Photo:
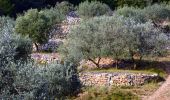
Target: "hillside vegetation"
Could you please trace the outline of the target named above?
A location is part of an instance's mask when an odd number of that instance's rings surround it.
[[[85,100],[94,100],[97,98],[100,100],[136,100],[140,99],[144,96],[152,94],[159,86],[160,82],[165,79],[167,75],[165,66],[162,64],[169,62],[169,58],[167,61],[161,61],[157,59],[164,57],[165,58],[169,55],[170,18],[170,6],[167,2],[168,0],[151,1],[141,0],[134,2],[134,0],[115,0],[79,1],[73,0],[61,2],[62,0],[58,2],[54,0],[40,0],[36,1],[30,0],[0,0],[0,14],[4,16],[0,16],[0,99],[33,100],[53,100],[57,99],[62,100],[68,99]],[[159,76],[159,79],[151,81],[150,83],[135,87],[115,87],[107,88],[107,86],[103,88],[98,93],[98,88],[84,87],[81,83],[78,75],[82,72],[105,72],[118,73],[122,72],[155,74]],[[52,6],[47,6],[46,4],[50,4]],[[43,56],[48,55],[49,57]],[[103,59],[108,59],[104,61]]]

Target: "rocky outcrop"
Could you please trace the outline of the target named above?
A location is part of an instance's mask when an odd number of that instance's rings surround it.
[[[142,85],[150,81],[157,79],[159,76],[156,74],[151,75],[147,74],[127,73],[121,73],[117,72],[113,73],[109,73],[93,72],[83,72],[85,73],[80,73],[80,80],[82,84],[82,85],[87,86],[137,86]]]

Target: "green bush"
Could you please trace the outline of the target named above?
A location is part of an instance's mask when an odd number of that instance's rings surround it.
[[[89,2],[90,1],[86,1],[82,3],[78,6],[78,15],[79,13],[80,17],[85,18],[89,18],[97,16],[105,15],[109,15],[110,11],[110,8],[105,4],[95,1]]]
[[[15,34],[13,29],[10,24],[11,23],[6,23],[7,25],[3,24],[5,25],[1,31],[0,29],[0,81],[1,79],[0,86],[0,97],[3,97],[3,95],[7,95],[11,94],[12,95],[18,92],[15,91],[17,91],[14,86],[15,85],[14,82],[16,77],[16,73],[18,70],[18,66],[16,66],[16,62],[17,64],[18,60],[27,61],[30,57],[30,56],[32,49],[32,43],[30,39],[26,37],[22,37],[18,35]]]
[[[153,3],[153,1],[145,0],[134,0],[136,1],[132,0],[115,0],[115,1],[117,5],[117,7],[130,6],[143,8]]]
[[[113,9],[116,8],[116,0],[80,0],[81,2],[88,1],[93,2],[91,1],[96,1],[101,2],[106,4],[111,8]]]
[[[0,57],[1,55],[0,59],[2,60],[8,58],[15,58],[16,60],[21,59],[25,59],[31,54],[32,50],[32,41],[27,37],[20,37],[22,36],[15,34],[13,28],[14,28],[13,21],[7,18],[9,20],[4,20],[0,22],[4,23],[1,25],[4,25],[0,31]],[[4,19],[6,18],[1,18]]]
[[[9,17],[2,16],[1,18],[0,16],[0,31],[3,31],[4,30],[8,28],[9,29],[12,31],[13,31],[13,29],[15,26],[15,21]],[[1,33],[2,33],[3,32],[1,32]]]
[[[142,9],[137,8],[133,7],[129,7],[125,6],[126,7],[120,8],[117,10],[115,12],[116,15],[125,17],[134,19],[136,21],[140,23],[144,23],[149,19],[146,19],[145,15]]]
[[[76,68],[73,64],[64,62],[64,64],[60,63],[54,63],[46,65],[39,65],[33,62],[30,58],[32,44],[31,40],[26,37],[22,37],[15,34],[10,28],[11,27],[6,27],[1,31],[0,32],[0,82],[0,99],[31,99],[55,99],[55,98],[59,99],[64,98],[67,96],[72,95],[78,91],[80,87],[80,83],[79,82]]]
[[[163,4],[158,5],[160,4],[154,4],[156,5],[149,6],[144,9],[144,13],[147,19],[150,19],[156,21],[168,19],[170,18],[170,8],[166,7],[168,6]]]
[[[48,26],[49,24],[49,28],[50,27],[55,24],[61,23],[65,18],[66,17],[65,14],[67,12],[62,11],[64,8],[61,9],[60,7],[60,9],[56,7],[52,7],[49,9],[44,9],[39,12],[46,17],[47,17],[48,20],[46,22]],[[63,7],[65,7],[64,5]]]
[[[65,15],[67,15],[70,11],[74,10],[74,6],[70,3],[66,1],[62,1],[64,2],[59,3],[58,2],[54,8],[56,9],[61,13]]]
[[[47,93],[48,93],[48,97],[53,98],[65,98],[66,96],[70,96],[74,94],[79,90],[80,86],[79,80],[78,79],[76,67],[72,64],[67,62],[62,63],[64,64],[58,63],[54,63],[46,65],[49,66],[44,69],[45,72],[43,74],[44,78],[46,81],[46,82],[36,93],[36,97],[38,97],[42,98],[41,95],[43,95],[44,92]],[[47,89],[46,91],[43,91],[47,88],[43,86],[45,85],[49,87]]]
[[[128,7],[126,6],[115,11],[117,12],[115,14],[117,15],[121,15],[125,17],[129,17],[139,22],[142,22],[143,23],[149,20],[156,21],[156,22],[158,21],[165,20],[170,18],[170,7],[168,5],[162,4],[153,4],[155,5],[144,7],[146,8],[142,9],[132,7]]]
[[[19,98],[26,99],[36,99],[40,100],[45,99],[63,99],[67,97],[65,96],[71,96],[78,92],[80,88],[80,83],[77,75],[76,68],[73,64],[64,62],[66,63],[63,64],[59,63],[55,63],[49,64],[45,66],[36,65],[35,63],[28,61],[30,62],[24,63],[16,63],[18,64],[12,63],[7,64],[9,65],[4,66],[0,73],[1,73],[0,80],[1,78],[0,87],[0,95],[2,99],[7,98],[12,98],[21,99]]]

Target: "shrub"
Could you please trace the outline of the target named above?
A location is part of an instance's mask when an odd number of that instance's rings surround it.
[[[54,8],[56,9],[61,13],[65,15],[67,15],[70,11],[74,10],[74,8],[72,4],[66,1],[62,1],[64,2],[59,3],[58,2]]]
[[[15,58],[15,60],[21,59],[25,59],[31,54],[32,50],[32,41],[27,37],[22,37],[19,35],[17,35],[14,33],[13,26],[14,28],[13,23],[9,23],[12,21],[9,20],[7,21],[2,25],[4,25],[2,30],[0,30],[0,56],[1,56],[0,59],[3,60],[7,58]]]
[[[62,10],[54,7],[49,8],[51,9],[44,9],[39,12],[42,13],[46,18],[47,16],[48,21],[46,21],[46,22],[50,27],[54,25],[55,24],[61,23],[65,18],[66,17],[64,13],[61,11],[59,10]]]
[[[44,75],[44,79],[46,79],[48,87],[47,91],[43,91],[46,92],[48,91],[48,94],[50,98],[55,98],[57,97],[58,99],[61,98],[75,94],[76,91],[80,88],[80,84],[78,79],[76,67],[72,64],[67,62],[62,63],[64,64],[57,63],[53,63],[46,66],[49,66],[44,70],[46,71]],[[40,96],[41,95],[38,91],[36,94]],[[40,91],[41,91],[45,89],[40,89]],[[42,88],[44,88],[43,86]]]
[[[126,6],[117,10],[116,13],[116,15],[121,15],[125,17],[129,17],[134,19],[135,20],[139,22],[143,22],[143,23],[149,20],[155,21],[159,21],[169,19],[170,17],[170,13],[169,15],[170,9],[170,7],[168,5],[162,4],[153,4],[155,5],[144,7],[146,8],[142,9],[132,7],[128,7]]]
[[[15,46],[15,51],[16,53],[14,57],[15,60],[21,59],[25,60],[23,59],[27,59],[28,56],[30,59],[30,55],[32,52],[32,42],[28,37],[16,36],[18,35],[15,36],[14,34],[14,39],[11,41],[16,44],[14,44]]]
[[[0,81],[0,98],[3,99],[53,99],[58,98],[58,99],[66,97],[66,96],[74,94],[80,87],[80,85],[77,74],[76,66],[70,63],[54,63],[46,65],[39,65],[35,64],[32,60],[26,58],[30,57],[29,56],[32,50],[31,51],[32,44],[30,40],[26,37],[21,37],[17,35],[11,31],[7,28],[5,28],[0,35]]]
[[[16,72],[19,70],[16,68],[20,67],[16,65],[17,61],[22,59],[22,61],[27,61],[31,53],[32,49],[32,44],[31,40],[26,37],[22,37],[18,35],[16,35],[11,27],[10,23],[7,23],[7,25],[3,24],[5,25],[1,31],[0,29],[0,81],[1,79],[0,86],[0,97],[2,98],[3,96],[17,94],[17,90],[15,88],[14,83],[16,76]]]
[[[145,23],[148,19],[147,20],[143,11],[143,9],[141,9],[133,7],[129,7],[125,6],[126,7],[121,8],[117,10],[116,10],[115,14],[119,16],[128,17],[126,18],[131,18],[136,21],[140,23]]]
[[[59,99],[63,99],[67,96],[73,95],[79,90],[80,86],[76,70],[76,68],[73,64],[69,63],[63,63],[65,64],[58,63],[54,63],[47,65],[45,66],[47,67],[36,65],[30,61],[29,63],[27,63],[9,64],[9,66],[5,65],[2,71],[1,69],[1,73],[0,75],[4,75],[0,77],[1,79],[0,90],[0,95],[2,99],[7,98],[13,98],[20,99],[18,98],[27,99],[55,99],[55,98]],[[4,69],[10,73],[5,75],[3,74]]]
[[[162,4],[158,5],[160,4],[154,4],[156,5],[149,6],[144,9],[144,11],[146,18],[150,19],[154,21],[158,21],[163,19],[164,20],[168,18],[170,18],[170,13],[169,15],[170,11],[170,10],[166,5]]]
[[[105,4],[95,1],[89,2],[90,1],[86,1],[82,3],[78,6],[78,15],[79,13],[80,17],[85,18],[89,18],[97,16],[106,15],[108,15],[110,12],[110,8]]]
[[[143,8],[153,3],[153,1],[145,0],[135,0],[137,1],[131,0],[115,0],[116,3],[118,7],[122,7],[126,5],[127,6],[139,7]]]
[[[9,29],[12,31],[15,25],[15,21],[9,17],[3,17],[5,16],[1,17],[0,18],[0,31],[3,31],[4,30],[8,28]],[[3,32],[1,32],[1,33],[2,33]]]

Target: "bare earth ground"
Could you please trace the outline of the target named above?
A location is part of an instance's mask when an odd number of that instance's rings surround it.
[[[166,59],[166,61],[167,62],[162,63],[166,66],[166,70],[169,75],[168,76],[166,80],[158,90],[157,89],[155,93],[154,93],[149,97],[144,98],[143,100],[170,100],[170,57],[169,55]],[[161,59],[160,61],[164,61],[165,59]]]

